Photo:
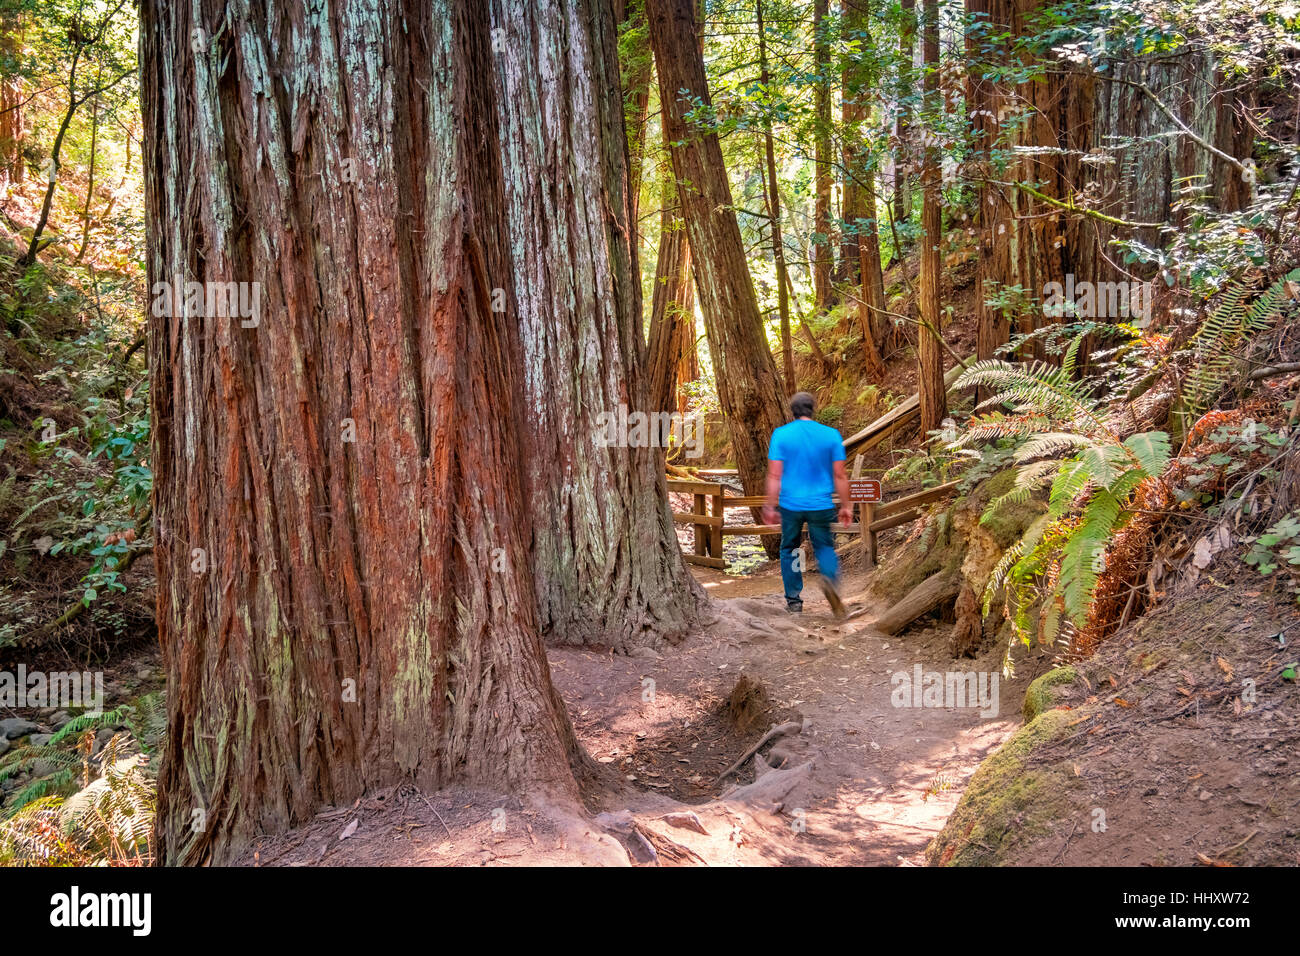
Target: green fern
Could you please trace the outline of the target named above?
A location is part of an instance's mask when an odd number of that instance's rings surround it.
[[[1234,285],[1222,294],[1219,302],[1192,339],[1193,364],[1185,379],[1179,399],[1181,426],[1183,435],[1203,415],[1232,379],[1239,366],[1237,353],[1250,337],[1271,329],[1293,299],[1292,283],[1300,281],[1300,269],[1295,269],[1267,288],[1250,306],[1246,305],[1249,289],[1243,285]]]
[[[1067,623],[1078,628],[1086,623],[1109,542],[1126,520],[1131,497],[1142,481],[1162,474],[1170,458],[1170,440],[1164,432],[1146,432],[1120,439],[1108,424],[1107,408],[1095,398],[1093,385],[1072,381],[1082,342],[1079,336],[1069,345],[1060,369],[1041,363],[1020,365],[994,360],[978,361],[958,380],[958,387],[981,386],[994,393],[982,407],[1010,405],[1015,414],[987,413],[963,437],[962,442],[983,441],[986,435],[1015,433],[1025,438],[1015,457],[1020,464],[1014,488],[990,502],[980,520],[986,524],[1008,503],[1026,501],[1035,489],[1050,482],[1047,514],[1028,529],[1020,541],[1008,548],[994,568],[984,594],[984,611],[987,616],[998,593],[1003,593],[1015,634],[1027,644],[1036,626],[1030,611],[1040,599],[1045,600],[1041,630],[1046,639],[1055,639]],[[1050,592],[1043,586],[1053,565],[1060,569]]]

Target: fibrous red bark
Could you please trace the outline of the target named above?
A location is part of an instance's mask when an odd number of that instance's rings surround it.
[[[603,645],[619,651],[680,640],[694,621],[705,597],[682,559],[667,502],[662,461],[663,429],[644,436],[609,436],[599,416],[619,416],[621,409],[672,413],[674,405],[650,406],[642,330],[642,303],[617,48],[617,25],[610,3],[599,0],[492,0],[499,132],[506,160],[505,193],[508,207],[510,251],[523,347],[529,453],[526,457],[529,495],[534,507],[534,553],[542,625],[550,642]]]
[[[453,781],[574,796],[575,739],[549,676],[540,631],[528,541],[530,520],[523,480],[521,349],[513,291],[487,7],[469,0],[339,7],[307,18],[301,7],[262,7],[245,0],[195,6],[148,0],[142,5],[141,48],[150,285],[182,280],[249,283],[261,304],[253,322],[191,315],[150,320],[150,350],[159,632],[168,680],[168,735],[159,775],[157,847],[167,863],[225,862],[256,834],[278,831],[310,819],[318,807],[406,780],[431,789]]]
[[[663,126],[678,190],[721,408],[726,419],[739,474],[748,495],[763,494],[768,440],[772,431],[787,421],[780,397],[782,391],[759,311],[735,214],[717,133],[688,126],[686,115],[694,106],[694,98],[710,103],[703,61],[697,42],[694,0],[648,0],[651,40],[658,72]],[[774,554],[778,541],[767,535],[763,544]]]

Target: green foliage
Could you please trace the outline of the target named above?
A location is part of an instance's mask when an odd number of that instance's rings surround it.
[[[1179,398],[1182,430],[1184,434],[1221,394],[1239,367],[1239,352],[1253,337],[1271,329],[1293,301],[1293,284],[1300,282],[1300,268],[1271,285],[1248,305],[1249,288],[1236,283],[1223,293],[1216,307],[1202,324],[1190,344],[1192,367],[1185,379]]]
[[[50,796],[64,796],[77,785],[80,769],[82,786],[89,782],[89,758],[96,732],[105,727],[121,727],[125,735],[146,757],[158,748],[165,731],[166,716],[164,695],[161,691],[142,695],[132,702],[102,713],[88,712],[75,717],[56,732],[47,743],[15,747],[0,757],[0,782],[27,773],[32,778],[9,797],[3,809],[3,816],[12,816],[28,805]]]
[[[1294,593],[1300,594],[1300,514],[1292,510],[1258,536],[1247,537],[1246,542],[1251,546],[1249,550],[1242,559],[1264,576],[1270,576],[1280,569],[1284,570],[1288,588]]]
[[[139,756],[122,757],[132,742],[129,735],[121,732],[106,743],[98,759],[100,770],[95,779],[90,779],[90,759],[84,761],[83,789],[69,797],[41,795],[26,801],[0,825],[0,866],[126,866],[149,865],[152,861],[151,839],[156,805],[156,783]]]
[[[985,405],[1011,406],[1012,415],[995,412],[977,420],[958,444],[1019,437],[1015,458],[1021,467],[1014,488],[991,501],[980,521],[987,522],[1007,503],[1025,501],[1034,489],[1050,483],[1048,513],[1028,530],[1020,542],[1008,549],[995,567],[983,597],[986,615],[998,591],[1004,591],[1014,631],[1027,644],[1034,629],[1028,610],[1040,598],[1046,601],[1043,625],[1044,638],[1053,640],[1065,621],[1076,627],[1085,625],[1108,542],[1127,519],[1132,495],[1142,481],[1161,475],[1170,458],[1169,436],[1156,430],[1120,438],[1106,423],[1106,409],[1092,394],[1095,386],[1071,380],[1083,335],[1071,342],[1060,369],[1041,363],[1020,366],[993,359],[976,363],[958,380],[958,387],[981,386],[995,393]],[[1058,571],[1049,587],[1047,581],[1054,567]]]

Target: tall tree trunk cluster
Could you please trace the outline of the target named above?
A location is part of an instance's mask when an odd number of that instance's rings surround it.
[[[1155,100],[1167,106],[1195,136],[1238,159],[1247,156],[1251,137],[1243,112],[1252,105],[1216,76],[1210,55],[1189,50],[1167,55],[1112,60],[1104,73],[1060,59],[1041,80],[1012,87],[985,78],[983,65],[1004,66],[1014,62],[1008,45],[989,49],[968,38],[969,79],[967,97],[976,136],[974,155],[979,180],[977,215],[978,355],[988,357],[1015,332],[1029,332],[1055,319],[1044,316],[1041,303],[1046,283],[1134,281],[1150,277],[1150,271],[1126,275],[1109,243],[1114,237],[1135,238],[1155,246],[1161,230],[1153,224],[1179,222],[1174,203],[1180,180],[1223,183],[1222,193],[1209,199],[1221,209],[1240,208],[1250,196],[1249,187],[1236,169],[1185,134],[1168,135],[1177,128]],[[968,12],[988,19],[990,36],[1022,36],[1046,0],[967,0]],[[1025,146],[1009,163],[993,163],[992,157]],[[1013,330],[1008,318],[1015,310],[1022,318]],[[1070,207],[1093,209],[1099,216],[1070,211]],[[1025,123],[1008,122],[1018,113],[1025,113]],[[1039,195],[1017,187],[1014,183],[1030,184]]]
[[[732,204],[730,187],[716,132],[690,127],[685,116],[694,103],[682,91],[709,104],[708,87],[698,42],[694,0],[648,0],[648,12],[660,93],[661,115],[692,258],[692,265],[720,402],[728,426],[739,474],[748,495],[763,494],[769,434],[788,419],[779,397],[783,390],[767,341]],[[767,535],[764,545],[773,554],[778,543]]]
[[[611,14],[605,4],[383,0],[368,9],[345,5],[319,16],[237,0],[213,8],[145,0],[140,23],[150,289],[155,301],[149,326],[159,632],[169,684],[169,735],[160,770],[157,846],[165,863],[229,862],[251,838],[308,821],[319,806],[406,781],[431,790],[453,781],[576,800],[571,763],[583,759],[548,673],[542,637],[629,646],[673,637],[695,613],[701,595],[682,568],[666,508],[656,450],[597,440],[595,415],[648,400],[627,166]],[[186,282],[239,289],[240,315],[185,313]],[[556,156],[577,157],[557,172]]]

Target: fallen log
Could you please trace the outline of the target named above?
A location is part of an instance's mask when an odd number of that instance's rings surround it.
[[[932,575],[916,586],[878,618],[875,624],[875,628],[888,635],[898,634],[912,622],[948,602],[955,601],[959,593],[961,576],[955,572],[940,571]]]

